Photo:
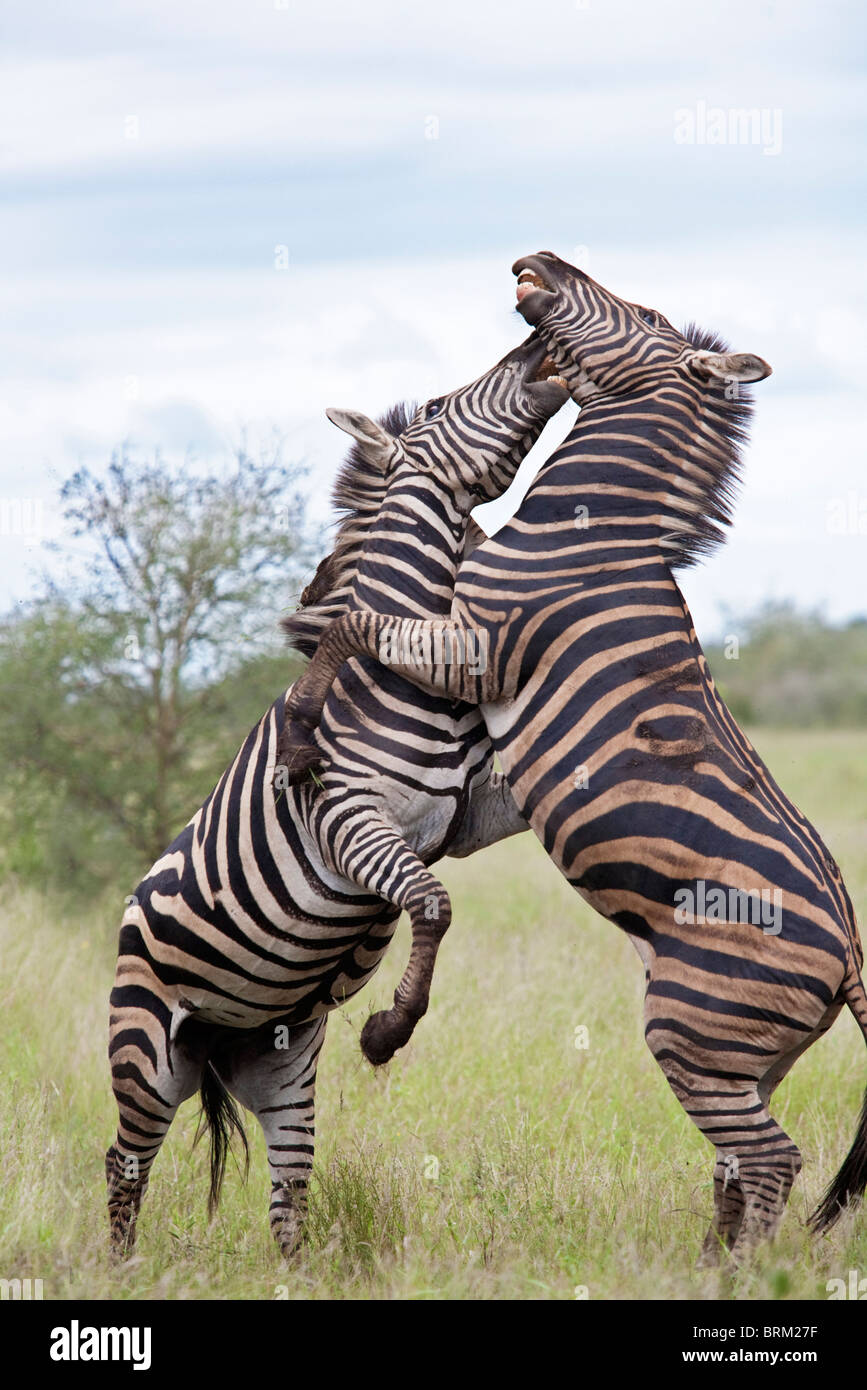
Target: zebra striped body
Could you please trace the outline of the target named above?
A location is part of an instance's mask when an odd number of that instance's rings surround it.
[[[545,252],[522,263],[521,310],[548,340],[553,363],[583,407],[568,439],[538,474],[514,520],[472,554],[459,573],[452,621],[423,624],[347,615],[323,637],[319,655],[292,698],[300,735],[314,719],[332,668],[350,652],[412,643],[423,659],[402,669],[426,687],[479,701],[517,805],[562,873],[585,899],[629,934],[646,968],[646,1037],[675,1094],[716,1150],[715,1215],[702,1255],[712,1261],[727,1247],[739,1258],[776,1226],[801,1163],[797,1148],[768,1112],[769,1096],[793,1063],[848,1003],[867,1037],[867,998],[859,975],[863,957],[852,907],[834,860],[813,827],[786,798],[716,692],[671,566],[688,563],[720,536],[749,407],[739,383],[767,376],[767,365],[748,355],[728,355],[693,329],[680,336],[661,316],[618,299]],[[849,1196],[860,1195],[867,1181],[867,1110],[854,1146],[815,1220],[830,1225]],[[485,635],[492,656],[485,674],[433,664],[431,638],[450,639],[469,628]]]
[[[320,788],[311,780],[273,794],[274,775],[286,697],[280,697],[250,734],[214,791],[141,883],[123,918],[112,1006],[109,1053],[121,1124],[106,1161],[113,1246],[127,1252],[151,1165],[179,1104],[200,1087],[212,1135],[212,1204],[216,1201],[230,1128],[239,1122],[230,1095],[256,1114],[265,1132],[272,1180],[271,1226],[282,1249],[290,1252],[299,1239],[313,1152],[313,1091],[327,1013],[360,990],[378,966],[403,907],[413,923],[413,957],[394,1009],[366,1031],[377,1062],[406,1040],[425,1008],[435,949],[450,920],[448,894],[426,865],[445,853],[463,854],[524,828],[501,776],[492,773],[492,751],[478,709],[421,692],[373,662],[349,663],[319,732],[319,754],[330,762]],[[533,341],[512,353],[479,381],[401,420],[399,434],[345,411],[331,414],[360,441],[337,486],[337,504],[348,508],[337,549],[310,586],[315,603],[285,625],[300,645],[315,643],[320,623],[336,604],[402,603],[406,614],[447,612],[472,505],[505,489],[550,414],[566,397],[565,389],[531,380],[544,354]],[[389,529],[398,552],[401,531],[423,538],[428,562],[417,591],[400,601],[389,566],[357,567],[359,538],[375,519]]]

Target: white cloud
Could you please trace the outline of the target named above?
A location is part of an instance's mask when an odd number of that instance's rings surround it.
[[[423,399],[473,379],[526,334],[524,322],[514,315],[510,259],[528,246],[493,256],[378,263],[360,262],[257,273],[117,276],[101,275],[90,281],[42,280],[17,291],[31,302],[31,333],[5,331],[19,368],[5,383],[2,422],[7,445],[0,473],[0,496],[37,495],[48,505],[58,479],[80,460],[98,465],[125,436],[143,447],[230,444],[245,424],[286,429],[289,454],[310,461],[316,514],[328,516],[328,490],[346,441],[323,417],[326,405],[353,406],[375,415],[400,397]],[[864,405],[854,366],[858,343],[860,249],[842,238],[830,256],[804,277],[810,247],[796,239],[757,255],[731,239],[718,248],[708,242],[676,257],[654,248],[591,253],[589,270],[620,293],[654,303],[676,321],[691,314],[726,332],[737,347],[761,352],[775,366],[775,375],[756,389],[756,418],[736,524],[727,547],[683,582],[702,624],[715,624],[725,602],[751,606],[764,591],[793,592],[801,601],[824,600],[836,615],[863,608],[863,541],[836,545],[824,522],[829,498],[863,487]],[[30,538],[9,538],[0,567],[0,584],[20,595],[27,585],[20,568]],[[48,347],[49,373],[44,375],[45,324],[60,308],[67,330]],[[799,284],[796,318],[785,307],[785,286]],[[485,525],[504,519],[504,505],[487,512]],[[549,432],[550,448],[566,423],[565,416]],[[817,362],[830,380],[815,379]]]
[[[572,165],[577,155],[597,165],[617,150],[623,171],[634,175],[643,151],[652,151],[692,178],[709,157],[717,162],[733,153],[747,176],[764,176],[760,149],[677,146],[674,113],[699,101],[731,107],[781,110],[783,156],[793,147],[809,148],[843,120],[856,120],[864,114],[864,87],[859,75],[814,75],[808,86],[800,75],[747,64],[721,81],[703,66],[675,74],[644,64],[634,73],[624,58],[603,85],[586,77],[594,71],[584,50],[577,71],[564,64],[550,72],[546,83],[522,83],[511,70],[493,68],[487,84],[449,68],[431,70],[423,80],[395,64],[385,81],[373,80],[359,61],[350,73],[305,67],[297,51],[288,56],[292,67],[252,73],[227,53],[217,81],[213,70],[166,66],[140,54],[45,59],[1,68],[0,103],[7,135],[0,149],[0,170],[26,187],[55,174],[64,182],[100,171],[122,181],[167,176],[207,164],[223,172],[258,163],[312,162],[327,155],[345,162],[408,151],[485,175],[492,166],[513,166],[522,194],[531,195],[534,177],[559,158]],[[435,138],[429,140],[428,117],[437,118]]]
[[[180,59],[184,67],[211,66],[220,52],[243,64],[251,54],[349,62],[365,72],[386,62],[402,65],[417,57],[448,64],[451,72],[498,70],[513,62],[523,71],[579,63],[584,56],[607,75],[627,63],[650,67],[688,59],[710,66],[723,55],[736,54],[746,60],[770,48],[783,64],[792,51],[803,52],[805,44],[816,61],[842,50],[860,15],[854,0],[838,0],[832,10],[819,11],[809,0],[730,0],[720,5],[696,5],[688,0],[656,0],[652,7],[635,0],[557,0],[536,17],[521,0],[439,0],[438,6],[411,11],[402,0],[375,0],[361,7],[353,0],[324,0],[314,7],[303,0],[269,0],[252,7],[233,0],[189,0],[181,7],[172,0],[127,0],[121,10],[104,0],[80,0],[72,11],[59,6],[48,24],[40,10],[21,10],[6,42],[13,51],[118,53],[134,51]]]
[[[358,406],[373,415],[400,397],[426,398],[475,377],[525,334],[513,312],[509,262],[523,252],[550,246],[626,296],[659,306],[677,323],[693,317],[770,360],[776,374],[758,389],[756,426],[736,528],[726,549],[683,582],[704,623],[729,599],[742,605],[770,591],[825,598],[833,612],[855,611],[864,602],[860,544],[836,543],[817,521],[830,496],[861,486],[866,292],[852,184],[866,95],[852,56],[864,20],[849,0],[828,10],[803,0],[737,0],[711,7],[688,0],[561,0],[534,16],[521,0],[447,1],[416,10],[399,0],[240,5],[234,0],[81,1],[68,11],[21,7],[7,30],[0,80],[0,162],[10,191],[0,272],[1,429],[0,499],[36,498],[50,529],[55,483],[81,460],[98,466],[121,439],[213,450],[247,425],[286,428],[290,453],[308,457],[320,516],[344,441],[323,419],[327,404]],[[674,112],[697,102],[783,109],[783,152],[769,159],[756,149],[676,146]],[[26,593],[33,537],[5,535],[0,553],[0,598]],[[291,262],[286,274],[270,268],[275,245],[286,241]],[[427,116],[439,118],[438,139],[424,140]]]

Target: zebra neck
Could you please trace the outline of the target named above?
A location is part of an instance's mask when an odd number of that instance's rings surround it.
[[[670,387],[639,399],[593,402],[583,408],[570,435],[542,469],[528,493],[519,516],[536,526],[546,517],[558,524],[558,544],[574,547],[578,532],[579,563],[596,563],[600,547],[610,546],[636,555],[658,553],[672,568],[692,564],[722,540],[729,523],[749,403],[707,401]]]
[[[457,499],[451,491],[426,474],[414,474],[392,484],[359,561],[350,606],[393,615],[426,617],[446,615],[451,611],[457,569],[462,557],[472,498],[465,496]]]

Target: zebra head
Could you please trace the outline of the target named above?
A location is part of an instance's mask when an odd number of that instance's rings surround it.
[[[354,437],[369,463],[392,483],[399,473],[426,474],[451,491],[459,509],[466,511],[479,503],[499,497],[508,487],[521,463],[547,421],[569,398],[565,381],[553,372],[544,372],[548,348],[536,333],[475,381],[446,395],[428,400],[396,436],[358,411],[328,410],[329,419]]]
[[[739,385],[764,379],[772,369],[763,359],[751,353],[729,353],[715,340],[691,327],[682,335],[659,311],[621,299],[597,283],[585,273],[546,251],[519,259],[512,268],[518,279],[518,311],[550,343],[552,360],[548,365],[565,379],[573,397],[581,404],[597,396],[623,396],[665,385],[685,386],[700,395],[703,388],[727,388],[736,399]]]
[[[551,357],[541,370],[558,371],[582,408],[570,439],[595,429],[597,454],[605,437],[606,473],[610,486],[617,466],[641,456],[649,489],[644,503],[655,509],[657,494],[663,503],[658,515],[661,545],[672,568],[693,564],[722,540],[732,512],[752,407],[749,383],[768,377],[772,370],[762,358],[750,353],[731,353],[719,338],[692,325],[680,332],[658,311],[621,299],[548,251],[520,259],[512,269],[518,277],[518,310],[548,342]],[[619,499],[626,511],[640,505],[635,485]]]

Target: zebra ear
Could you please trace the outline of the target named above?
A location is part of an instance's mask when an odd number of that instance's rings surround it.
[[[326,411],[327,418],[340,429],[348,433],[362,445],[366,455],[373,462],[385,467],[393,456],[396,446],[395,439],[384,428],[361,412],[329,407]]]
[[[704,377],[727,381],[752,382],[761,380],[772,374],[772,369],[766,361],[757,355],[748,353],[717,353],[699,350],[689,356],[687,360],[690,366]]]

